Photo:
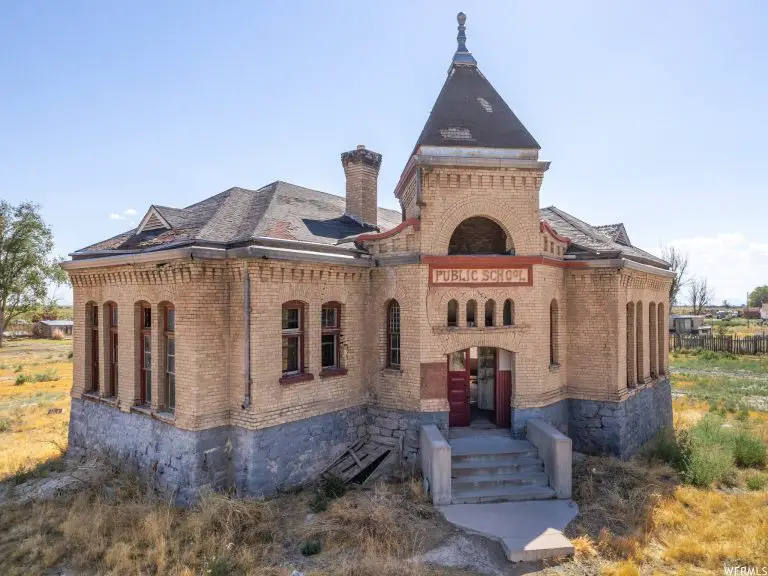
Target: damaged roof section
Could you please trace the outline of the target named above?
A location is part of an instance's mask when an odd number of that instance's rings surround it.
[[[360,234],[389,230],[402,222],[401,212],[378,207],[378,227],[365,226],[345,214],[345,198],[283,182],[277,181],[256,190],[235,187],[182,209],[153,205],[141,224],[152,221],[155,225],[140,227],[79,250],[72,254],[73,258],[90,257],[111,252],[153,250],[193,244],[206,245],[235,246],[247,244],[258,238],[270,238],[329,245],[340,245],[354,249],[354,237]]]
[[[640,263],[665,269],[669,269],[669,264],[662,259],[631,245],[623,224],[611,225],[611,229],[615,235],[609,234],[607,226],[595,227],[553,206],[540,209],[540,218],[546,222],[559,234],[568,238],[571,242],[566,252],[567,255],[572,255],[580,259],[589,260],[608,258],[625,258]],[[623,236],[619,233],[623,230]]]

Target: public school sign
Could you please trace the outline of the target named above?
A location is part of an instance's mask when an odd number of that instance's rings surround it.
[[[429,284],[433,286],[442,286],[446,287],[453,286],[502,286],[531,285],[531,266],[513,267],[450,268],[434,266],[430,268]]]

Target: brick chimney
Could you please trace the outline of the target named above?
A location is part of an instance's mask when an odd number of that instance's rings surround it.
[[[356,149],[342,154],[341,159],[346,178],[346,215],[362,223],[377,227],[377,180],[382,158],[381,154],[366,149],[364,145],[358,145]]]

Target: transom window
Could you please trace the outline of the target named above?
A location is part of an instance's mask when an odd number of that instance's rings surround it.
[[[331,369],[340,368],[340,360],[339,356],[340,342],[340,324],[341,309],[340,305],[336,303],[327,303],[322,306],[321,313],[321,365],[322,369]]]
[[[297,302],[290,302],[283,305],[282,314],[282,375],[293,375],[303,373],[304,369],[304,307],[303,303]]]
[[[396,300],[392,300],[388,306],[387,321],[387,366],[391,368],[399,369],[401,365],[400,330],[401,326],[400,306]]]

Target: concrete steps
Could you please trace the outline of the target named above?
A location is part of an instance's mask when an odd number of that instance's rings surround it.
[[[470,489],[488,489],[500,487],[527,486],[531,485],[548,486],[548,476],[542,471],[538,472],[526,472],[506,473],[474,474],[452,478],[452,491],[457,492],[464,491]]]
[[[555,496],[554,490],[548,486],[532,485],[524,485],[522,486],[498,486],[486,488],[474,488],[452,492],[452,504],[459,504],[492,503],[501,502],[512,502],[553,499]]]

